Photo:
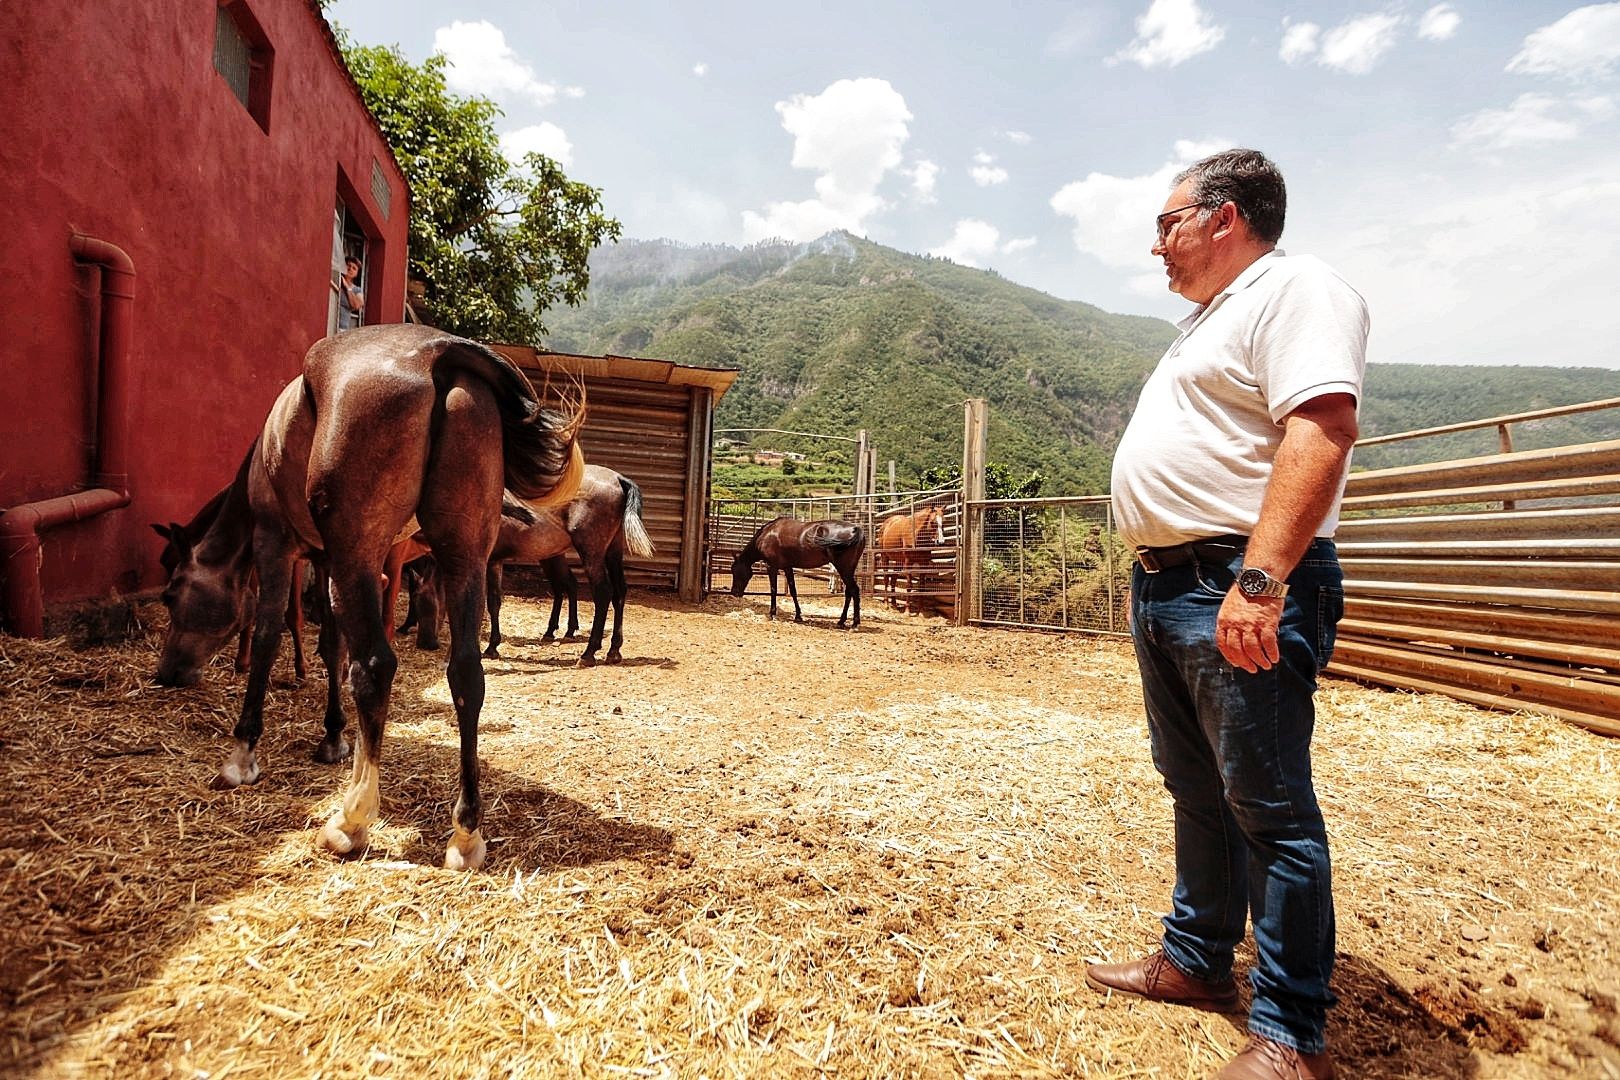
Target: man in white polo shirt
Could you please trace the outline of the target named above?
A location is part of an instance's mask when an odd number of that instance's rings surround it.
[[[1095,988],[1212,1010],[1237,1010],[1232,954],[1252,916],[1255,943],[1248,1045],[1220,1077],[1333,1077],[1324,1035],[1335,934],[1327,840],[1309,769],[1316,676],[1328,661],[1343,606],[1342,577],[1332,540],[1357,425],[1369,322],[1365,302],[1342,278],[1315,257],[1287,256],[1276,247],[1285,221],[1286,189],[1277,166],[1255,150],[1232,150],[1202,160],[1180,174],[1158,220],[1153,252],[1164,260],[1170,289],[1198,305],[1148,381],[1114,459],[1112,493],[1120,534],[1138,553],[1130,597],[1132,632],[1141,671],[1153,759],[1174,801],[1176,880],[1159,952],[1141,961],[1089,966],[1086,980]]]

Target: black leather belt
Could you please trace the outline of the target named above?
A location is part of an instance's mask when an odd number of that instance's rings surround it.
[[[1135,555],[1143,570],[1150,574],[1191,563],[1201,555],[1214,559],[1228,559],[1233,553],[1244,551],[1249,537],[1234,534],[1230,534],[1166,547],[1139,547],[1135,549]]]

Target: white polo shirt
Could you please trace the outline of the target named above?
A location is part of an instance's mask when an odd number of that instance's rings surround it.
[[[1306,401],[1325,394],[1348,393],[1360,400],[1370,319],[1364,299],[1321,259],[1273,251],[1251,263],[1222,293],[1178,324],[1182,332],[1147,381],[1114,457],[1111,490],[1119,534],[1130,546],[1167,546],[1216,535],[1253,533],[1282,433],[1281,421]],[[1341,475],[1333,505],[1314,534],[1330,537],[1336,529],[1345,476]]]

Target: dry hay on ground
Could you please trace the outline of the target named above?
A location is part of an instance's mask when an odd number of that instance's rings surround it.
[[[808,603],[806,625],[764,620],[762,601],[715,598],[698,610],[652,596],[630,604],[625,665],[577,670],[578,643],[541,647],[542,606],[510,600],[504,660],[491,662],[482,736],[490,864],[472,876],[438,870],[453,792],[456,736],[438,658],[401,644],[402,667],[385,752],[383,821],[367,858],[345,864],[314,850],[312,829],[332,808],[347,771],[312,764],[324,690],[318,669],[296,689],[284,656],[268,702],[263,782],[230,794],[206,789],[226,750],[242,683],[222,658],[191,691],[150,686],[157,639],[90,651],[0,637],[0,780],[9,810],[0,826],[0,1075],[129,1077],[818,1076],[1202,1076],[1242,1043],[1241,1021],[1094,994],[1081,981],[1087,960],[1128,958],[1152,946],[1170,886],[1168,802],[1149,761],[1133,663],[1121,641],[962,629],[873,607],[859,633],[835,632],[832,603]],[[1328,681],[1322,692],[1316,768],[1334,844],[1341,952],[1330,1036],[1347,1077],[1620,1076],[1614,819],[1620,791],[1616,744],[1554,721]]]

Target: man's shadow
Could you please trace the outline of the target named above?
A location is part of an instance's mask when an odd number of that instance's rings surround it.
[[[1331,986],[1339,1002],[1328,1014],[1327,1042],[1340,1076],[1362,1080],[1472,1080],[1482,1074],[1478,1051],[1511,1055],[1527,1046],[1527,1037],[1518,1016],[1503,1004],[1487,1001],[1458,984],[1407,991],[1381,967],[1363,957],[1341,953],[1337,957]],[[1234,1014],[1226,1017],[1241,1038],[1246,1036],[1246,1015]],[[1246,943],[1239,956],[1240,972],[1252,965],[1252,944]],[[1239,975],[1246,1009],[1249,995],[1247,979]]]

